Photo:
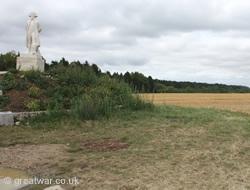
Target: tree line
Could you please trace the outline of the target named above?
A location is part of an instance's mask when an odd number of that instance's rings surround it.
[[[234,85],[228,85],[215,83],[215,84],[202,83],[192,82],[180,82],[172,81],[160,80],[156,79],[155,81],[156,85],[156,89],[155,87],[156,92],[161,93],[250,93],[250,88],[246,86]]]
[[[53,61],[49,64],[45,62],[45,71],[48,71],[51,67],[55,67],[57,65],[63,65],[64,67],[68,67],[79,66],[87,69],[91,68],[97,76],[104,75],[108,75],[112,78],[116,78],[118,80],[123,80],[127,83],[131,85],[134,90],[140,93],[250,93],[250,88],[246,86],[232,85],[218,84],[214,84],[191,82],[181,82],[164,80],[154,79],[150,76],[146,76],[139,72],[127,72],[124,74],[115,72],[112,74],[108,71],[104,73],[101,70],[96,64],[90,64],[86,60],[83,64],[79,61],[68,62],[64,57],[59,61]],[[0,71],[5,71],[16,67],[16,57],[18,56],[14,50],[5,54],[0,54]]]

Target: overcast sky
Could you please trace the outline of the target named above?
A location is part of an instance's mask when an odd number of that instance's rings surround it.
[[[22,53],[27,53],[25,42],[26,33],[25,26],[30,12],[36,12],[43,29],[39,36],[41,43],[40,52],[49,64],[53,59],[58,61],[63,57],[70,62],[78,60],[82,62],[96,63],[104,72],[140,72],[147,76],[167,80],[218,83],[250,86],[250,0],[244,0],[48,0],[8,0],[1,2],[0,11],[0,53],[5,53],[12,50]]]

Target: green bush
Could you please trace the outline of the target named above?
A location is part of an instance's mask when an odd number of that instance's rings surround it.
[[[40,89],[34,86],[33,86],[28,89],[28,93],[30,97],[36,98],[40,97],[41,94]]]
[[[121,108],[126,109],[132,110],[151,109],[154,107],[152,103],[148,103],[142,100],[140,96],[134,95],[133,94],[131,89],[126,83],[117,81],[116,79],[112,79],[107,77],[100,78],[97,86],[84,94],[80,98],[75,98],[72,102],[71,113],[71,117],[76,118],[83,120],[91,120],[103,117],[109,118],[111,115]]]
[[[69,86],[72,84],[77,84],[83,86],[91,86],[97,83],[98,79],[98,78],[91,68],[85,68],[85,69],[79,66],[69,67],[65,67],[62,65],[58,65],[56,66],[51,68],[49,72],[53,75],[55,81],[56,80],[60,85],[65,86]]]
[[[18,80],[17,82],[16,89],[21,90],[25,90],[29,88],[30,86],[27,82],[26,80]]]
[[[53,96],[55,91],[54,88],[49,87],[49,88],[46,89],[48,90],[43,91],[43,94],[49,97],[52,97]]]
[[[1,96],[0,97],[0,111],[3,111],[4,107],[10,102],[10,98],[8,96],[4,95],[3,95]]]
[[[31,100],[27,102],[25,103],[27,104],[25,104],[27,108],[31,111],[40,111],[40,100]]]
[[[86,87],[76,84],[72,84],[69,86],[70,90],[70,94],[68,94],[68,97],[71,99],[75,97],[81,96],[83,93],[86,93]]]
[[[13,51],[8,52],[5,54],[0,54],[0,71],[6,71],[12,68],[15,68],[16,66],[16,59],[17,55],[15,51],[11,50]]]
[[[4,76],[2,83],[2,87],[3,91],[7,91],[16,87],[18,83],[17,78],[18,77],[14,74],[10,73],[6,73]]]
[[[41,72],[37,70],[30,70],[28,71],[24,71],[24,77],[28,80],[32,81],[36,81],[39,80],[40,76],[41,76]]]
[[[39,87],[43,89],[49,88],[47,87],[51,85],[49,81],[49,78],[43,75],[40,71],[36,70],[28,70],[30,71],[25,71],[24,74],[25,79],[29,80],[33,82]]]
[[[19,70],[14,68],[10,68],[8,71],[13,74],[15,75],[18,74]]]
[[[69,106],[68,98],[64,98],[62,95],[58,94],[54,94],[54,95],[48,102],[48,108],[49,110],[53,110],[59,107],[63,109],[67,109],[70,105]]]

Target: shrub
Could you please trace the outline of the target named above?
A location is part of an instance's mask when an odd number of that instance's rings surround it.
[[[2,82],[2,89],[5,91],[7,91],[11,89],[15,89],[13,88],[20,90],[25,90],[30,87],[29,86],[29,85],[26,80],[20,78],[20,74],[18,70],[14,69],[10,69],[9,72],[4,75],[4,78]]]
[[[59,84],[63,86],[69,86],[72,84],[77,84],[81,86],[90,86],[96,84],[98,79],[96,75],[92,70],[91,68],[85,68],[85,69],[79,66],[69,67],[65,67],[62,65],[58,65],[51,68],[50,72],[58,83]]]
[[[99,90],[102,92],[108,92],[111,94],[109,95],[114,102],[115,105],[121,107],[135,111],[137,110],[148,109],[153,109],[154,106],[152,102],[145,102],[139,95],[135,95],[132,90],[131,86],[130,86],[126,83],[123,81],[119,81],[116,79],[112,79],[106,76],[104,77],[103,77],[99,80],[101,88],[104,89],[109,89],[108,91],[106,90]],[[97,92],[92,91],[95,93]]]
[[[68,87],[70,88],[70,94],[68,94],[68,97],[71,98],[82,95],[82,94],[86,92],[86,88],[83,86],[76,84],[72,84]]]
[[[132,110],[149,109],[153,109],[153,103],[147,103],[140,98],[140,96],[133,95],[131,88],[127,84],[123,82],[119,82],[115,79],[112,79],[108,77],[104,77],[99,79],[98,87],[97,86],[84,94],[79,98],[75,98],[72,102],[71,113],[71,117],[77,118],[83,120],[91,120],[96,119],[100,117],[104,117],[108,118],[120,108]]]
[[[29,80],[31,81],[35,81],[39,79],[41,74],[41,72],[37,70],[31,70],[27,71],[24,71],[24,77]]]
[[[17,82],[16,89],[20,90],[24,90],[28,89],[30,85],[25,81],[27,80],[18,80]]]
[[[40,111],[40,100],[28,100],[25,104],[26,107],[31,111]]]
[[[13,74],[16,75],[14,74],[18,74],[19,70],[14,68],[10,68],[8,71]]]
[[[6,73],[4,76],[2,83],[2,87],[3,91],[6,91],[12,89],[16,87],[18,83],[17,80],[17,76],[14,74],[10,73]]]
[[[6,105],[10,102],[10,98],[8,96],[4,95],[3,95],[1,96],[0,97],[0,111],[2,111]]]
[[[28,93],[30,97],[36,98],[40,97],[41,94],[40,89],[34,86],[33,86],[28,89]]]
[[[60,106],[60,109],[66,108],[68,106],[67,102],[68,100],[61,95],[59,94],[55,94],[48,102],[48,108],[49,110],[53,110],[59,108]]]
[[[25,71],[24,74],[25,79],[29,80],[33,82],[39,87],[43,89],[45,89],[49,86],[51,85],[49,81],[49,78],[43,75],[40,71],[36,70],[28,70],[30,71]]]
[[[43,91],[43,94],[49,97],[52,97],[53,96],[55,92],[55,88],[49,87],[48,86],[47,90]]]

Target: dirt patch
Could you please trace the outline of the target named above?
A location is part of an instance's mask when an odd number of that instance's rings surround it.
[[[9,167],[13,168],[24,169],[28,171],[31,175],[39,177],[47,177],[51,174],[53,174],[56,170],[56,168],[52,166],[58,164],[59,167],[61,163],[60,160],[63,160],[64,158],[68,158],[68,154],[70,154],[64,151],[67,147],[66,145],[56,144],[29,145],[23,145],[19,144],[14,146],[8,147],[0,147],[0,167]]]
[[[10,102],[4,109],[5,111],[20,112],[26,112],[30,111],[25,105],[26,102],[30,99],[29,95],[27,91],[23,90],[12,89],[7,92],[7,96],[10,98]],[[51,99],[44,95],[41,95],[41,97],[39,97],[39,101],[40,100],[49,101],[47,100]]]
[[[110,152],[128,148],[130,145],[128,143],[122,142],[116,140],[110,139],[105,139],[107,140],[103,140],[89,141],[82,144],[80,145],[83,147],[88,150],[99,152]]]
[[[23,104],[28,100],[29,96],[27,91],[18,90],[14,89],[13,89],[9,91],[8,92],[7,94],[10,99],[10,103],[5,107],[5,111],[11,111],[16,112],[25,111],[29,111],[25,105]]]

